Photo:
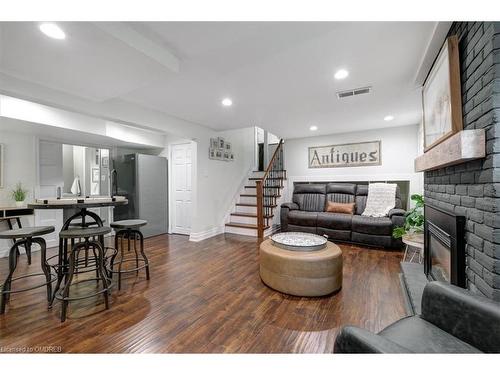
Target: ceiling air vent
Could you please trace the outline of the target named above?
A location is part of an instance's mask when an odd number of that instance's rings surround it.
[[[359,88],[353,89],[337,92],[337,95],[339,99],[363,94],[367,94],[371,92],[371,87],[362,87],[364,88]]]

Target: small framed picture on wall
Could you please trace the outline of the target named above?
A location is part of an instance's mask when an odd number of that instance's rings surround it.
[[[213,159],[212,160],[216,159],[216,150],[214,148],[210,148],[209,151],[209,159]]]
[[[458,37],[454,35],[447,38],[424,83],[422,90],[423,120],[424,138],[424,151],[427,151],[463,129],[462,116],[462,101]]]
[[[218,148],[222,150],[226,149],[225,148],[225,142],[224,138],[220,137],[218,137]]]
[[[211,149],[215,149],[218,148],[219,142],[218,143],[218,138],[211,138],[210,141],[210,147]]]

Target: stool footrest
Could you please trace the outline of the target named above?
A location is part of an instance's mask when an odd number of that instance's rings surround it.
[[[57,280],[57,276],[51,273],[50,275],[51,277],[50,281],[34,286],[27,288],[15,290],[9,290],[2,292],[0,290],[0,294],[11,294],[18,293],[35,289],[48,285]],[[24,275],[14,278],[11,279],[11,282],[22,279],[30,277],[42,276],[46,277],[44,273],[36,273],[32,274]],[[1,289],[4,285],[3,283],[0,287]]]
[[[93,297],[107,292],[112,289],[113,283],[108,279],[110,283],[109,284],[106,288],[99,290],[98,292],[79,297],[63,297],[60,292],[59,292],[55,294],[55,298],[62,301],[72,301],[84,299]],[[82,280],[72,283],[72,286],[82,283],[92,281],[102,281],[102,279],[98,278],[90,278],[92,279],[88,279]]]
[[[120,270],[122,271],[109,269],[107,270],[111,273],[122,273],[135,272],[139,270],[143,269],[148,266],[148,264],[144,259],[140,259],[140,258],[136,260],[135,258],[131,258],[127,259],[124,259],[119,262],[114,263],[113,266],[115,266],[120,263],[135,262],[140,262],[144,263],[144,264],[138,267],[132,269]]]

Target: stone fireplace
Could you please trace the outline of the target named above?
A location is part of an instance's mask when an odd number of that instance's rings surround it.
[[[428,205],[456,214],[465,218],[465,263],[458,267],[464,267],[465,278],[463,286],[475,292],[500,302],[500,23],[490,22],[457,22],[452,25],[449,35],[457,34],[459,38],[463,120],[464,129],[484,129],[486,137],[486,158],[466,162],[456,165],[425,172],[424,177],[424,194]],[[443,262],[448,254],[442,248],[443,242],[439,243],[435,238],[428,240],[435,251],[428,257],[436,262]],[[432,272],[430,267],[426,264],[426,271]]]

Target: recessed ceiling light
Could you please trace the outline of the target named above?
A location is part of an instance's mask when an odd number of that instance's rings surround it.
[[[344,69],[341,69],[337,71],[334,76],[336,80],[346,79],[344,78],[348,77],[349,73],[348,71]]]
[[[222,103],[223,106],[228,107],[232,105],[233,104],[231,99],[229,98],[224,98],[221,103]]]
[[[313,125],[309,127],[310,131],[314,131],[318,130],[318,127],[315,125]]]
[[[64,32],[60,27],[53,23],[41,23],[39,27],[40,31],[49,37],[54,39],[58,39],[61,40],[66,38],[66,36]]]
[[[384,117],[385,122],[386,121],[390,121],[394,120],[394,116],[390,115],[388,115]]]

